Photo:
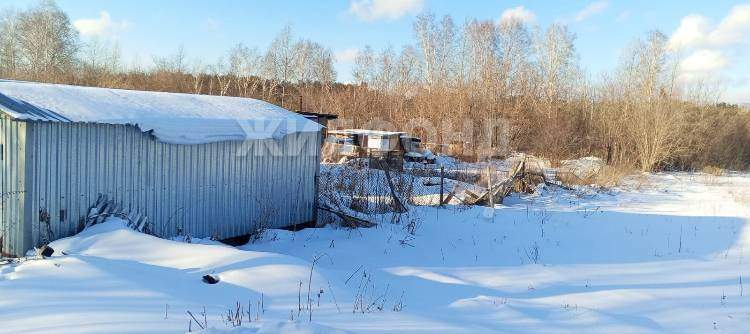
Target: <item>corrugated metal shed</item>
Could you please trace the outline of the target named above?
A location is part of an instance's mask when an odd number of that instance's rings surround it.
[[[305,223],[315,219],[317,202],[316,183],[320,158],[320,133],[307,131],[288,134],[279,138],[211,142],[198,144],[175,144],[165,142],[133,125],[73,122],[51,110],[4,96],[0,90],[0,112],[11,103],[29,112],[44,116],[46,120],[14,120],[0,113],[0,142],[3,146],[1,178],[3,198],[0,229],[3,254],[22,255],[27,249],[80,231],[83,219],[100,194],[106,194],[125,210],[147,216],[154,234],[163,238],[181,234],[202,237],[228,238],[248,234],[262,226],[273,228]]]
[[[150,132],[161,141],[179,144],[195,144],[233,140],[280,138],[288,134],[300,132],[319,132],[322,126],[300,115],[264,101],[246,98],[128,90],[0,80],[0,104],[6,113],[18,120],[115,124],[133,125],[145,132]]]
[[[25,185],[26,159],[25,145],[27,124],[10,120],[7,116],[0,113],[0,255],[17,255],[24,251],[24,245],[28,243],[30,234],[25,231],[25,205],[27,193]]]

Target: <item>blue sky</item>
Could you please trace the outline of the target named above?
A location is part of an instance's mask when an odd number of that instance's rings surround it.
[[[559,1],[529,1],[369,0],[293,1],[189,1],[167,0],[154,1],[136,0],[57,0],[59,4],[82,29],[84,39],[93,36],[118,41],[126,61],[149,63],[153,55],[172,54],[182,44],[190,58],[202,58],[206,62],[213,62],[237,42],[264,49],[283,26],[290,23],[296,36],[320,42],[339,55],[337,66],[340,81],[350,79],[352,52],[368,44],[377,49],[390,45],[397,47],[414,41],[412,26],[414,16],[423,11],[430,11],[439,16],[450,14],[458,24],[469,18],[498,20],[503,15],[521,15],[532,24],[544,27],[553,22],[565,22],[577,35],[577,46],[582,64],[594,78],[615,66],[622,50],[634,39],[653,29],[660,30],[678,42],[687,61],[683,67],[687,78],[704,78],[721,82],[725,91],[724,99],[737,102],[750,102],[750,61],[745,60],[750,53],[750,2],[719,0],[708,1],[686,0],[643,1],[591,0]],[[11,6],[23,9],[35,2],[26,0],[0,0],[0,7]]]

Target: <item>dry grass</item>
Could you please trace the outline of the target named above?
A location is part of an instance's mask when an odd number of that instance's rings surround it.
[[[709,185],[717,185],[721,184],[720,179],[725,174],[725,170],[721,168],[714,166],[709,165],[702,169],[702,176],[703,182]]]
[[[623,166],[614,166],[604,165],[598,173],[588,178],[582,179],[572,173],[558,173],[557,177],[559,182],[560,180],[563,185],[570,186],[589,185],[593,185],[601,187],[612,187],[621,185],[624,177],[633,174],[634,170],[631,168]]]
[[[720,176],[724,176],[726,171],[722,168],[710,165],[703,167],[702,171],[704,174],[708,174],[719,177]]]
[[[593,183],[599,186],[606,187],[610,187],[622,185],[622,181],[625,176],[633,174],[633,169],[621,166],[604,166],[598,174],[594,178]]]
[[[646,174],[640,173],[642,174],[637,174],[633,179],[635,183],[635,189],[638,190],[642,190],[644,186],[648,185],[649,184],[649,180]]]

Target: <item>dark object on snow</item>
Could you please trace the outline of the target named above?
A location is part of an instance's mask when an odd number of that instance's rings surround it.
[[[54,253],[54,249],[48,246],[49,245],[45,245],[43,246],[37,250],[37,254],[43,257],[44,258],[51,257]]]
[[[202,279],[203,282],[209,284],[215,284],[219,282],[220,281],[219,278],[213,275],[204,275]]]
[[[358,228],[363,227],[368,228],[376,226],[377,224],[349,215],[338,210],[334,210],[334,209],[323,206],[318,206],[319,209],[324,211],[329,212],[337,216],[345,222],[348,227],[353,228]]]

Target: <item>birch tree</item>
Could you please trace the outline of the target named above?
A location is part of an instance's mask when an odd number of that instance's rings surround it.
[[[80,45],[78,32],[74,29],[67,15],[52,1],[44,1],[37,6],[22,12],[18,16],[17,28],[18,48],[21,62],[34,79],[60,80],[61,76],[72,71],[75,66]]]
[[[7,77],[14,77],[16,74],[18,69],[20,56],[19,33],[18,24],[18,15],[16,11],[11,9],[5,9],[0,14],[0,75]]]

